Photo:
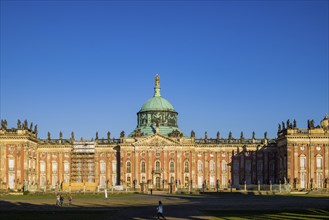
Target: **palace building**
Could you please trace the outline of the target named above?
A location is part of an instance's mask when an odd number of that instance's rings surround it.
[[[37,126],[18,120],[16,128],[8,128],[6,119],[1,121],[0,140],[0,190],[27,190],[31,191],[46,190],[68,190],[73,191],[84,190],[91,191],[115,188],[141,191],[152,190],[194,190],[199,189],[220,190],[243,185],[268,184],[289,184],[292,189],[315,189],[327,188],[329,173],[329,120],[327,114],[317,127],[312,120],[308,120],[308,128],[298,128],[296,121],[279,124],[277,139],[268,139],[266,131],[263,138],[257,140],[254,133],[251,138],[245,138],[242,132],[239,138],[233,138],[231,131],[228,138],[222,138],[218,132],[215,138],[209,138],[206,133],[203,139],[197,139],[193,130],[188,136],[179,129],[178,122],[178,114],[170,103],[160,95],[160,79],[157,74],[155,78],[154,96],[144,103],[137,115],[137,128],[127,135],[122,131],[119,138],[112,138],[109,131],[106,139],[100,139],[97,132],[94,140],[76,140],[73,131],[70,139],[63,139],[61,131],[58,138],[52,138],[50,132],[47,139],[39,139]]]

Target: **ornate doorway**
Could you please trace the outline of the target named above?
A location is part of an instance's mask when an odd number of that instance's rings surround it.
[[[158,191],[161,187],[161,178],[160,177],[156,177],[156,188]]]

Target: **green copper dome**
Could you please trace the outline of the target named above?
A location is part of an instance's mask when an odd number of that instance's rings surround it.
[[[156,111],[160,110],[169,111],[174,111],[174,109],[172,105],[165,99],[161,97],[160,90],[160,79],[158,75],[156,75],[155,82],[154,92],[154,96],[151,98],[145,103],[144,104],[141,109],[140,112],[148,111],[152,111],[156,110]]]
[[[154,96],[145,102],[137,114],[137,128],[128,136],[132,137],[147,136],[155,134],[153,133],[158,133],[162,135],[171,137],[178,136],[182,136],[183,134],[179,129],[177,123],[177,119],[178,113],[174,109],[170,102],[165,99],[161,97],[160,90],[160,79],[158,73],[155,79]]]
[[[156,96],[151,98],[146,102],[144,103],[140,111],[141,112],[147,111],[158,110],[174,111],[174,109],[172,105],[165,99],[160,96]]]

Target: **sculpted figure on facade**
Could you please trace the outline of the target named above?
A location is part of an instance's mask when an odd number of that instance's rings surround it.
[[[183,135],[182,133],[177,130],[173,130],[172,132],[167,135],[170,137],[177,137],[175,138],[180,137],[184,136]]]
[[[142,133],[140,128],[139,128],[135,130],[135,133],[131,136],[134,137],[141,137],[145,134],[143,132]]]
[[[7,121],[5,120],[1,120],[1,128],[5,130],[7,129]]]
[[[25,119],[23,127],[24,129],[28,129],[28,121],[26,120]]]
[[[232,140],[232,132],[230,130],[228,137],[229,140]]]
[[[290,129],[290,120],[288,119],[286,124],[288,129],[289,127]]]

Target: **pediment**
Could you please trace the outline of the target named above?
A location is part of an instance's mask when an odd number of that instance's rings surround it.
[[[155,134],[153,135],[152,135],[136,142],[132,145],[139,146],[178,146],[182,144],[170,138],[163,136],[159,134]]]

